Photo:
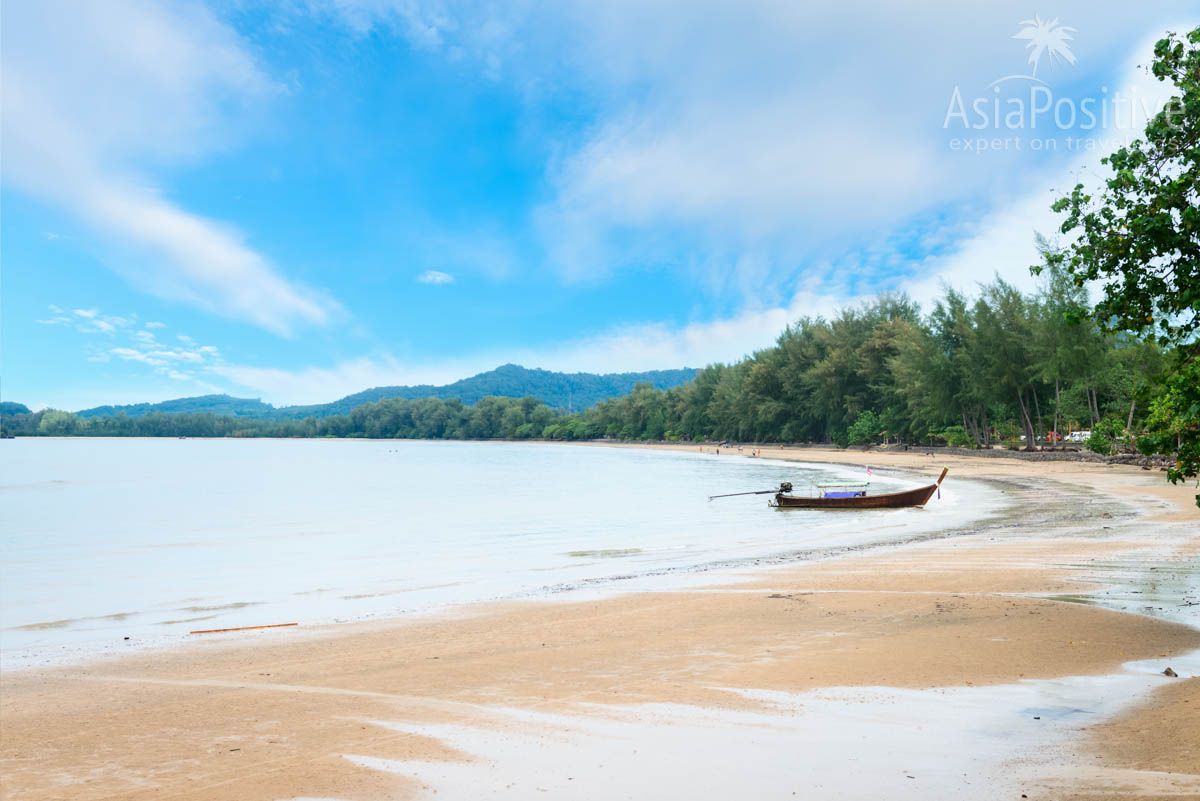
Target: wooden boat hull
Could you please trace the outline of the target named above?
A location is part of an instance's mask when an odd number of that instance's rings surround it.
[[[944,469],[938,480],[933,484],[900,492],[839,498],[811,497],[799,497],[779,493],[768,503],[779,509],[794,508],[821,509],[835,510],[840,509],[866,509],[923,507],[937,492],[948,470]]]

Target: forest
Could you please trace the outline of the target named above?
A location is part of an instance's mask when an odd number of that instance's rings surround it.
[[[845,446],[885,442],[943,444],[969,447],[1055,445],[1070,431],[1089,430],[1088,448],[1103,453],[1134,446],[1151,421],[1166,378],[1178,367],[1184,352],[1123,333],[1106,333],[1092,317],[1085,292],[1050,258],[1040,291],[1026,294],[997,278],[971,297],[947,288],[926,315],[904,296],[884,296],[869,304],[843,310],[831,319],[803,319],[787,328],[773,345],[735,364],[707,366],[690,384],[663,392],[641,386],[628,396],[603,402],[577,417],[559,423],[554,432],[582,438],[733,440],[743,442],[822,442]],[[1140,446],[1153,453],[1163,443],[1142,439]]]
[[[204,413],[150,412],[136,416],[122,415],[86,417],[55,409],[5,415],[0,421],[0,431],[6,435],[22,436],[177,437],[336,437],[427,439],[512,439],[541,437],[550,425],[564,416],[535,398],[487,397],[470,406],[457,399],[444,400],[436,398],[409,399],[395,398],[360,405],[345,415],[273,420]]]

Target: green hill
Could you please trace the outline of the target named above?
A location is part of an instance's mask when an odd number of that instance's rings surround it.
[[[617,374],[562,373],[507,364],[492,370],[443,386],[426,385],[377,387],[353,394],[329,403],[312,405],[276,407],[256,399],[235,398],[228,395],[210,395],[172,400],[159,403],[96,407],[78,412],[79,417],[105,417],[123,414],[134,418],[151,412],[172,413],[210,413],[218,415],[262,419],[297,419],[307,417],[324,417],[346,413],[360,405],[390,398],[417,399],[421,398],[458,399],[470,405],[487,396],[516,397],[531,396],[556,409],[581,411],[603,400],[627,394],[639,383],[647,383],[658,389],[668,389],[690,381],[697,371],[689,368]]]
[[[77,415],[84,418],[116,416],[122,414],[131,417],[137,417],[153,412],[173,414],[188,413],[209,413],[224,416],[242,417],[262,419],[270,418],[278,411],[271,405],[256,399],[237,398],[222,394],[216,394],[170,400],[157,403],[143,403],[127,405],[109,405],[96,407],[79,411]]]

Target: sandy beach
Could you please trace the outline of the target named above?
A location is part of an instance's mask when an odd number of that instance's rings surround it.
[[[1200,798],[1200,614],[1196,614],[1200,518],[1190,486],[1171,487],[1157,471],[1084,463],[938,457],[908,453],[769,448],[770,458],[856,464],[931,476],[948,464],[951,477],[989,482],[1012,498],[1008,513],[967,529],[900,546],[853,549],[826,558],[747,567],[692,589],[471,606],[440,615],[198,638],[184,646],[73,665],[4,674],[2,708],[4,798],[43,799],[386,799],[484,797],[694,797],[740,789],[754,797],[873,797],[1044,798],[1101,799]],[[976,719],[954,710],[979,709]]]

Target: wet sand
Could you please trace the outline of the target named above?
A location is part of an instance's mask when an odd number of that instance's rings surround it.
[[[895,547],[869,549],[715,580],[705,589],[474,607],[434,618],[272,631],[194,641],[185,647],[78,666],[5,674],[0,709],[5,797],[28,799],[372,799],[464,796],[467,786],[501,797],[531,797],[539,788],[559,797],[602,798],[632,788],[636,797],[728,797],[729,783],[761,796],[791,787],[798,795],[860,797],[1007,797],[1015,776],[1029,798],[1180,798],[1199,791],[1197,680],[1157,676],[1158,664],[1184,666],[1200,646],[1200,633],[1180,611],[1189,583],[1154,585],[1152,616],[1105,608],[1112,598],[1151,598],[1140,587],[1105,596],[1134,572],[1194,570],[1197,515],[1190,488],[1161,486],[1162,476],[1127,467],[950,458],[951,476],[1005,481],[1028,512],[963,534]],[[1102,498],[1118,498],[1145,514],[1050,515],[1038,508],[1038,495],[1017,489],[1048,478]],[[802,450],[767,453],[772,457],[859,463],[932,473],[944,463],[919,455]],[[1085,705],[1096,695],[1095,715],[1026,714],[1029,696],[1074,699],[1048,709]],[[708,779],[703,759],[688,769],[685,761],[705,752],[730,763]],[[1147,675],[1120,678],[1124,663],[1146,659]],[[670,750],[672,731],[694,746],[690,755]],[[973,714],[992,728],[983,734],[970,729]],[[685,760],[683,773],[662,772],[671,761]]]
[[[1150,700],[1111,720],[1087,728],[1081,743],[1092,758],[1051,771],[1045,786],[1054,796],[1075,801],[1097,801],[1118,799],[1200,799],[1200,678],[1178,679],[1157,690]]]

